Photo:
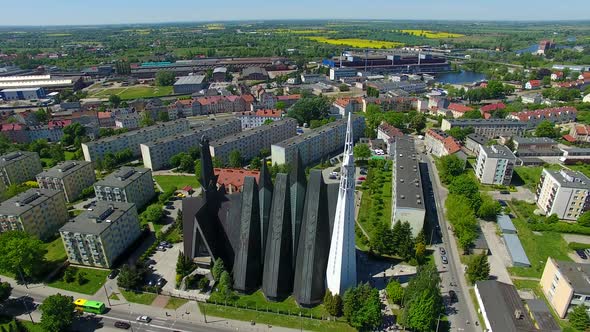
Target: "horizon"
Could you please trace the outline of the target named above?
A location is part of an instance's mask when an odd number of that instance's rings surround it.
[[[32,0],[28,2],[11,2],[3,6],[6,13],[26,13],[26,15],[12,15],[4,17],[0,27],[49,27],[170,24],[216,22],[273,21],[318,21],[333,20],[390,21],[493,22],[580,22],[590,21],[586,13],[590,10],[590,2],[581,0],[570,0],[567,5],[557,5],[548,0],[510,2],[506,0],[499,0],[489,4],[483,1],[455,0],[451,3],[444,3],[434,0],[424,0],[418,3],[395,3],[385,0],[375,0],[369,5],[359,8],[350,0],[342,0],[337,7],[329,3],[318,3],[311,0],[301,0],[296,3],[287,3],[270,5],[261,0],[255,0],[245,3],[235,0],[227,0],[214,3],[198,3],[188,0],[169,0],[165,5],[155,0],[135,1],[120,3],[115,0],[104,0],[99,3],[88,3],[71,0],[64,0],[56,3],[38,0]]]

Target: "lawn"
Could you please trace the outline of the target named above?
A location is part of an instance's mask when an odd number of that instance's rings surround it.
[[[46,284],[51,287],[52,287],[85,294],[89,295],[93,295],[103,286],[110,271],[106,270],[93,269],[87,268],[75,267],[74,269],[80,272],[84,272],[88,281],[80,286],[77,281],[75,281],[68,283],[62,280],[63,272],[53,281]]]
[[[548,257],[552,257],[558,260],[571,261],[567,254],[569,250],[566,242],[562,237],[560,233],[554,232],[541,232],[541,235],[536,235],[528,226],[526,220],[534,213],[535,205],[529,204],[519,201],[507,202],[518,218],[514,218],[513,222],[517,229],[519,238],[531,264],[531,268],[523,267],[512,267],[508,269],[511,274],[516,276],[540,278]]]
[[[45,243],[44,242],[44,246],[47,251],[45,255],[45,259],[49,262],[62,262],[67,259],[67,255],[61,237],[57,237],[56,239],[51,242]]]
[[[154,178],[161,187],[165,191],[172,189],[180,189],[188,185],[194,188],[200,187],[198,179],[194,176],[158,175],[154,176]]]
[[[157,294],[144,292],[144,293],[139,292],[129,291],[121,289],[120,291],[122,296],[129,302],[137,303],[146,305],[150,305],[155,299],[157,296]]]
[[[126,100],[141,98],[158,97],[165,96],[173,94],[173,88],[170,86],[131,86],[133,87],[111,88],[104,89],[92,94],[91,97],[100,97],[107,98],[111,95],[118,95],[121,99]]]
[[[200,310],[210,316],[240,320],[245,321],[253,321],[259,324],[267,324],[273,326],[280,326],[297,329],[315,331],[321,331],[326,332],[331,331],[338,332],[357,331],[344,322],[323,321],[305,318],[301,318],[297,316],[289,316],[263,312],[258,312],[250,310],[199,303]]]
[[[406,30],[401,30],[401,32],[410,34],[415,36],[424,37],[430,39],[437,39],[454,38],[463,37],[466,35],[461,34],[445,32],[441,32],[428,30],[413,30],[410,29]]]
[[[391,210],[392,188],[392,174],[391,167],[388,167],[386,171],[378,167],[370,167],[368,171],[367,179],[362,186],[363,193],[359,210],[358,221],[366,232],[371,236],[374,228],[378,223],[383,223],[389,226],[391,223]]]
[[[549,165],[533,167],[527,166],[518,166],[514,168],[514,171],[526,186],[533,189],[538,183],[542,174],[543,168],[554,169],[552,170],[557,170],[561,169],[561,166],[554,164],[547,164]]]
[[[322,43],[334,45],[343,45],[350,46],[356,48],[371,48],[375,49],[388,48],[393,48],[405,45],[399,42],[383,41],[378,40],[362,39],[354,38],[338,39],[334,39],[323,37],[304,37],[307,39]]]
[[[173,310],[177,309],[189,301],[185,299],[171,297],[165,307],[165,308],[169,309],[173,309]]]

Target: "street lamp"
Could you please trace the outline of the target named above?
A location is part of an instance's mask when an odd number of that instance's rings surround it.
[[[29,311],[28,306],[25,300],[25,298],[28,298],[29,296],[29,294],[26,294],[25,296],[21,298],[23,302],[24,307],[28,314],[32,323],[34,323],[34,321],[31,314],[31,311]]]

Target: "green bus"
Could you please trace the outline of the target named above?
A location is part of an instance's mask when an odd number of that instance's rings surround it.
[[[76,307],[76,310],[83,312],[99,314],[103,314],[106,310],[106,305],[102,302],[96,301],[92,301],[80,298],[75,300],[74,303]]]

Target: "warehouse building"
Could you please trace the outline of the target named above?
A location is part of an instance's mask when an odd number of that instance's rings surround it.
[[[46,97],[45,92],[43,88],[20,88],[18,89],[4,89],[0,91],[0,98],[6,101],[17,100],[33,100],[42,99]]]
[[[186,76],[181,77],[174,83],[173,88],[175,94],[190,94],[201,91],[205,88],[205,75],[192,75]]]

